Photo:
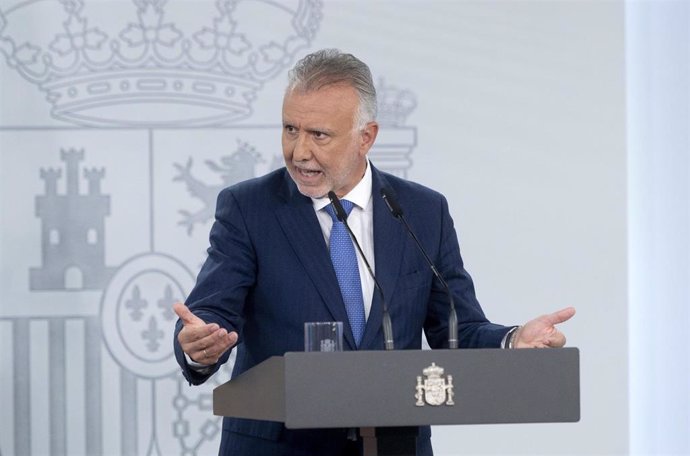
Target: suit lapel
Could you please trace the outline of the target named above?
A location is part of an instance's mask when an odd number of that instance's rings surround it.
[[[320,226],[316,217],[311,199],[299,193],[286,171],[286,182],[283,192],[285,196],[285,204],[280,206],[276,212],[276,216],[293,250],[335,321],[343,321],[345,342],[352,350],[356,347],[336,276]]]
[[[390,187],[384,176],[372,165],[372,189],[374,240],[375,273],[383,291],[389,310],[392,314],[395,304],[391,299],[396,287],[402,261],[402,254],[405,243],[405,232],[401,229],[400,224],[390,213],[380,194],[381,187]],[[383,306],[379,292],[375,291],[370,312],[362,342],[361,347],[376,348],[371,346],[382,325],[382,316]]]

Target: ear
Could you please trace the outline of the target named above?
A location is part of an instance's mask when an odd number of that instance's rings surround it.
[[[366,155],[371,147],[372,147],[376,139],[379,130],[379,126],[377,122],[371,121],[364,126],[360,132],[360,137],[361,141],[360,146],[360,151],[362,155]]]

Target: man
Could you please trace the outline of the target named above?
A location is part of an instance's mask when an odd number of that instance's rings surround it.
[[[458,336],[460,347],[561,347],[566,339],[554,326],[575,314],[572,308],[536,319],[520,327],[505,327],[488,322],[476,299],[471,279],[464,269],[457,240],[445,198],[437,192],[377,170],[366,157],[377,136],[376,95],[368,67],[354,56],[327,49],[304,57],[292,71],[284,98],[282,145],[286,168],[223,190],[218,197],[216,219],[210,234],[209,256],[186,303],[173,306],[180,319],[176,328],[175,351],[184,374],[191,384],[201,384],[227,360],[232,347],[238,346],[233,377],[244,372],[269,357],[303,349],[303,323],[309,321],[343,321],[345,350],[383,350],[382,302],[360,257],[354,286],[343,285],[340,262],[330,242],[342,228],[334,218],[327,193],[331,191],[352,206],[348,220],[385,293],[392,321],[396,349],[420,349],[423,329],[431,348],[448,348],[447,295],[398,221],[393,218],[379,194],[384,187],[402,203],[407,219],[454,294],[459,321]],[[225,418],[220,455],[326,455],[357,454],[346,429],[288,431],[281,423]],[[418,454],[432,454],[429,428],[422,428],[418,440]]]

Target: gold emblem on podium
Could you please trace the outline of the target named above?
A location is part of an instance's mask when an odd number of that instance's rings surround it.
[[[424,380],[422,376],[417,376],[416,395],[415,393],[416,406],[430,405],[435,406],[443,405],[454,406],[454,401],[453,380],[452,375],[447,375],[444,379],[444,368],[433,363],[423,370]]]

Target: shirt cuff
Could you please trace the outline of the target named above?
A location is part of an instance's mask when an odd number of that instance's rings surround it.
[[[501,349],[509,349],[513,348],[512,339],[516,331],[521,327],[517,326],[516,326],[512,328],[504,335],[500,345]]]

